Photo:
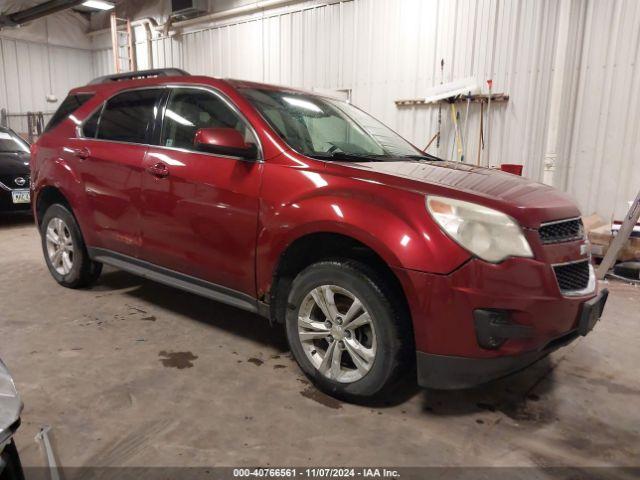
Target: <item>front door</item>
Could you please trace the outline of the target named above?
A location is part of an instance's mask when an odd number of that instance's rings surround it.
[[[182,87],[171,89],[163,115],[159,146],[149,148],[144,162],[146,170],[142,182],[142,241],[141,258],[151,263],[250,295],[255,295],[255,255],[262,163],[197,151],[194,146],[194,138],[198,128],[223,127],[238,129],[248,142],[256,142],[255,135],[247,122],[228,101],[216,92],[206,89]]]

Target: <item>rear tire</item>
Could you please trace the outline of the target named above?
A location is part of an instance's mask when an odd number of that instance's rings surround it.
[[[411,368],[407,368],[413,351],[413,344],[410,320],[403,303],[393,291],[386,279],[375,270],[359,262],[347,260],[317,262],[304,270],[293,280],[288,298],[285,322],[288,341],[293,355],[305,375],[320,389],[330,395],[352,402],[370,401],[385,398]]]
[[[75,218],[65,205],[55,204],[46,209],[41,225],[41,232],[42,248],[47,266],[52,276],[59,284],[68,288],[82,288],[92,284],[99,278],[102,268],[102,264],[91,260],[89,256],[81,233]]]

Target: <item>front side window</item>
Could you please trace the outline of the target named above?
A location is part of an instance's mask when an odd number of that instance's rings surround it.
[[[30,149],[28,143],[26,142],[16,134],[10,130],[6,130],[0,129],[0,152],[17,153],[29,153]]]
[[[384,158],[389,157],[421,157],[425,155],[383,124],[364,112],[346,102],[318,96],[276,90],[247,88],[240,90],[271,125],[278,134],[295,150],[308,156],[320,158],[335,158],[347,156]]]
[[[176,88],[172,90],[165,111],[161,138],[160,142],[162,146],[196,150],[194,143],[195,135],[198,130],[204,128],[233,128],[242,134],[247,144],[256,143],[253,133],[244,120],[219,97],[209,92],[200,90]]]
[[[162,89],[144,89],[124,92],[108,100],[103,110],[99,120],[97,135],[97,139],[145,144],[150,142],[157,109],[157,103],[162,93]]]

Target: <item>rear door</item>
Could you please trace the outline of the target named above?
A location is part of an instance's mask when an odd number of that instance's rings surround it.
[[[197,151],[194,147],[194,136],[199,128],[220,127],[234,128],[241,132],[248,143],[258,143],[255,134],[247,121],[227,99],[215,91],[199,88],[177,87],[171,89],[163,114],[163,124],[157,146],[150,147],[146,155],[145,164],[148,169],[142,179],[142,239],[141,258],[154,264],[248,294],[255,295],[255,253],[262,165],[260,160],[247,161],[237,157],[218,155]]]
[[[131,256],[137,256],[141,240],[140,217],[140,197],[144,158],[153,134],[157,109],[163,90],[147,88],[123,92],[112,97],[87,120],[82,127],[82,138],[74,139],[70,150],[79,160],[79,170],[84,188],[91,223],[93,228],[95,243],[92,247],[100,247]]]

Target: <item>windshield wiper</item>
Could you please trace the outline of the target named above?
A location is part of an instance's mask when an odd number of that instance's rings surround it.
[[[409,158],[418,160],[437,161],[444,161],[443,159],[427,153],[423,153],[422,155],[406,155],[402,157],[407,158]]]
[[[341,152],[332,152],[334,153],[318,154],[314,154],[308,155],[313,158],[322,159],[334,160],[357,161],[375,161],[381,158],[385,158],[387,155],[369,154],[361,154]]]
[[[310,157],[325,160],[332,160],[355,161],[359,162],[366,161],[396,161],[404,159],[408,159],[428,161],[444,161],[441,158],[425,153],[421,155],[401,155],[377,154],[355,153],[350,153],[337,151],[332,153],[326,153],[310,154]]]

